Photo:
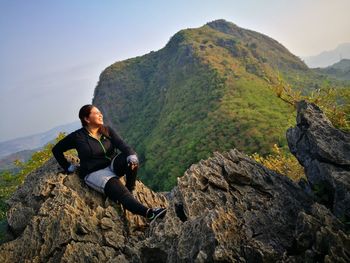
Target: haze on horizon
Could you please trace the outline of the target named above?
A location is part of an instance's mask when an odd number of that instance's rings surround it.
[[[95,86],[102,70],[114,62],[141,55],[163,48],[171,37],[181,29],[198,27],[217,19],[224,19],[244,28],[260,32],[273,38],[285,46],[294,54],[300,57],[312,56],[334,48],[343,43],[350,43],[350,20],[348,16],[350,0],[299,0],[291,1],[271,0],[267,1],[253,0],[244,1],[226,0],[201,0],[168,2],[159,0],[103,1],[54,1],[36,0],[32,1],[8,0],[0,0],[0,33],[2,37],[0,44],[0,93],[0,109],[4,117],[0,131],[0,142],[45,131],[57,126],[78,120],[78,110],[83,104],[91,103]]]

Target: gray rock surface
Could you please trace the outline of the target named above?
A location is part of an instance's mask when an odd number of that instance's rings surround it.
[[[178,181],[177,185],[170,193],[154,193],[140,182],[137,183],[135,196],[143,203],[149,206],[168,206],[166,217],[150,225],[141,218],[124,211],[120,205],[112,203],[102,195],[91,190],[80,181],[77,175],[66,175],[58,172],[58,164],[52,159],[39,170],[29,175],[23,186],[19,188],[9,202],[11,206],[8,216],[10,225],[17,234],[17,238],[0,246],[0,262],[350,262],[350,235],[345,223],[334,215],[331,210],[319,202],[315,202],[315,196],[288,178],[270,170],[234,149],[224,153],[215,152],[211,158],[192,165]],[[332,165],[337,165],[337,161],[343,162],[348,157],[334,151]],[[297,154],[310,159],[309,166],[314,159],[300,152],[297,143],[295,149]],[[316,149],[324,149],[315,141]],[[314,152],[314,156],[324,156],[320,153]],[[339,180],[333,180],[336,187]],[[323,125],[330,125],[325,120]]]
[[[326,206],[340,219],[345,222],[350,222],[350,134],[334,128],[322,111],[315,105],[302,101],[298,103],[297,127],[288,129],[287,134],[288,143],[292,153],[296,156],[300,163],[304,166],[307,179],[314,191],[316,200]]]

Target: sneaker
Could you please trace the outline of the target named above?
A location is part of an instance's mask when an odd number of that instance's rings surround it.
[[[151,209],[151,212],[150,210],[147,216],[147,218],[150,222],[150,223],[154,222],[157,218],[161,218],[160,219],[164,218],[164,217],[166,213],[166,208],[154,208],[156,209]]]

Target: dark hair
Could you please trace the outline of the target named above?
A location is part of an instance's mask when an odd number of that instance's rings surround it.
[[[88,118],[91,112],[92,108],[97,107],[91,104],[87,104],[87,105],[82,106],[79,111],[79,118],[83,127],[89,126],[85,119],[86,118]],[[105,136],[109,137],[109,132],[107,127],[103,125],[99,128],[99,132],[103,134]]]

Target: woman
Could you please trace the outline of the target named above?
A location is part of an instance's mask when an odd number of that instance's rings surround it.
[[[80,165],[79,176],[84,179],[85,183],[90,187],[99,192],[103,193],[108,197],[114,201],[119,201],[126,209],[135,214],[141,215],[152,221],[158,218],[163,218],[166,212],[166,208],[158,208],[154,209],[146,207],[135,199],[131,193],[134,190],[138,166],[138,159],[134,150],[124,142],[121,138],[111,127],[103,125],[103,116],[99,109],[93,105],[88,104],[82,107],[79,112],[79,117],[83,127],[68,135],[54,146],[52,150],[54,156],[66,173],[73,173],[76,167],[72,164],[68,162],[63,153],[73,148],[77,150],[80,161]],[[119,178],[126,175],[126,184],[125,186],[120,182]],[[118,148],[121,152],[118,156],[117,153]]]

